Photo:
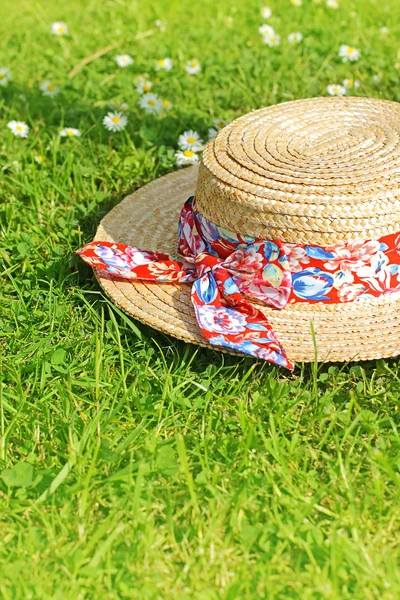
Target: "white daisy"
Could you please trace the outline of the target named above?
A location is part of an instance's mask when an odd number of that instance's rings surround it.
[[[336,84],[332,84],[327,87],[327,90],[330,96],[336,96],[340,97],[345,95],[346,93],[346,88],[342,85]]]
[[[291,3],[295,6],[302,6],[302,0],[291,0]]]
[[[47,81],[43,81],[40,85],[40,91],[41,89],[43,95],[49,97],[53,98],[54,97],[59,93],[60,89],[60,88],[51,83],[50,81],[46,80]]]
[[[382,73],[376,73],[372,78],[374,82],[375,83],[379,83],[382,79]],[[395,64],[395,68],[400,68],[400,64],[399,62],[396,66]]]
[[[389,32],[389,28],[385,26],[383,27],[381,27],[380,32],[383,35],[387,35]]]
[[[109,112],[103,119],[103,124],[107,130],[114,132],[119,132],[123,130],[126,126],[128,122],[128,117],[121,112]]]
[[[51,32],[55,35],[59,36],[66,35],[69,33],[68,25],[66,23],[62,22],[53,22],[51,26]]]
[[[9,68],[5,67],[0,67],[0,86],[5,86],[11,79],[11,71]]]
[[[233,23],[233,17],[231,16],[227,16],[225,19],[225,23],[229,28]]]
[[[288,39],[289,43],[294,44],[296,43],[297,44],[301,42],[303,38],[303,36],[301,32],[293,32],[288,35]]]
[[[272,12],[271,8],[265,6],[261,8],[261,16],[266,20],[270,18],[272,14]]]
[[[185,69],[187,73],[193,75],[198,74],[201,70],[201,66],[200,62],[196,59],[192,59],[186,63],[186,65]]]
[[[360,57],[360,51],[357,49],[353,47],[346,45],[341,45],[339,51],[338,55],[343,59],[343,63],[349,61],[353,62],[357,61]]]
[[[262,24],[264,25],[260,26],[258,30],[259,32],[262,36],[266,36],[271,35],[271,36],[275,34],[274,28],[271,26],[267,24]]]
[[[358,89],[360,86],[361,85],[359,81],[351,78],[350,79],[346,79],[343,81],[343,85],[346,89],[353,88]]]
[[[80,130],[75,128],[69,127],[64,127],[59,133],[61,137],[79,137],[81,134]]]
[[[215,119],[214,122],[213,127],[209,128],[208,133],[208,139],[211,139],[215,137],[218,132],[219,131],[228,124],[227,123],[227,122],[221,119]]]
[[[188,130],[178,137],[178,145],[180,149],[185,150],[191,150],[195,152],[201,150],[203,146],[203,142],[200,137],[198,133],[192,130]]]
[[[263,36],[263,39],[264,43],[271,47],[278,46],[280,45],[280,37],[278,34],[274,33],[273,35],[267,35]]]
[[[170,100],[167,99],[162,101],[162,109],[166,110],[170,110],[172,108],[172,104]]]
[[[173,64],[171,58],[165,57],[167,58],[157,60],[156,62],[156,66],[155,67],[157,71],[161,70],[170,71],[172,68]]]
[[[195,163],[199,162],[199,158],[198,155],[192,150],[188,149],[183,151],[179,150],[175,153],[176,163],[177,166],[182,166],[195,164]]]
[[[339,4],[337,0],[327,0],[326,4],[328,8],[337,9],[339,6]]]
[[[136,91],[140,94],[149,93],[152,87],[152,83],[149,81],[142,78],[138,78],[137,80]]]
[[[126,54],[122,54],[124,55],[119,55],[115,56],[115,60],[118,66],[122,68],[124,68],[134,63],[133,59],[130,55]]]
[[[143,95],[140,99],[139,103],[140,107],[144,109],[146,113],[152,114],[156,114],[160,112],[162,108],[162,103],[156,94],[148,93]]]
[[[42,164],[44,159],[42,155],[35,155],[34,158],[35,162],[39,163],[37,164]]]
[[[25,138],[27,138],[29,133],[29,127],[26,123],[18,121],[12,120],[7,125],[7,126],[15,136]]]
[[[125,112],[128,112],[129,108],[128,104],[119,100],[114,100],[110,102],[109,101],[108,107],[114,110]]]
[[[226,126],[228,123],[228,121],[221,119],[215,119],[214,122],[214,127],[218,129],[219,130]]]

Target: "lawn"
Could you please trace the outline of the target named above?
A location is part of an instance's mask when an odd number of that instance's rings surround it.
[[[0,596],[6,600],[44,599],[227,600],[348,600],[397,600],[400,596],[399,558],[400,490],[400,449],[399,428],[400,362],[396,359],[344,365],[297,365],[293,374],[268,364],[185,345],[126,317],[104,297],[91,271],[72,252],[91,239],[101,218],[129,192],[174,168],[178,136],[192,128],[205,139],[216,118],[228,121],[254,108],[303,97],[327,95],[327,86],[350,78],[361,83],[346,93],[400,101],[399,0],[341,0],[337,9],[309,0],[296,7],[288,0],[267,0],[273,14],[268,21],[282,38],[279,46],[269,47],[259,33],[263,2],[151,0],[97,0],[60,2],[39,0],[2,1],[0,66],[11,68],[12,80],[0,87],[1,274],[0,501]],[[140,108],[135,79],[145,75],[153,84],[152,91],[173,104],[156,116]],[[108,132],[102,123],[112,101],[128,103],[128,126],[119,133]],[[343,62],[337,53],[341,44],[353,45],[362,52],[358,62]],[[13,120],[26,122],[31,128],[27,139],[15,137],[6,125]],[[39,86],[48,79],[61,89],[54,99],[43,95]],[[54,21],[67,22],[69,35],[54,36],[49,29]],[[154,71],[155,60],[168,57],[174,62],[171,71]],[[185,70],[186,61],[196,58],[201,62],[201,72],[190,76]],[[127,53],[135,63],[120,69],[114,56]],[[62,127],[78,128],[82,136],[60,137]],[[289,33],[303,34],[301,43],[288,43]]]

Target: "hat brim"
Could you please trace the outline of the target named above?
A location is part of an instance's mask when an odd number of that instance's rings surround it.
[[[257,304],[268,318],[291,361],[298,362],[322,361],[344,361],[373,359],[400,355],[400,300],[386,297],[369,300],[339,304],[292,304],[280,310]],[[144,250],[164,252],[176,257],[178,222],[181,209],[186,199],[195,194],[198,166],[192,166],[164,176],[146,185],[127,197],[103,218],[96,233],[95,240],[125,243]],[[191,284],[161,284],[153,282],[136,282],[112,278],[103,271],[96,270],[96,276],[105,293],[127,314],[156,329],[188,342],[215,349],[203,337],[196,320],[190,294]]]

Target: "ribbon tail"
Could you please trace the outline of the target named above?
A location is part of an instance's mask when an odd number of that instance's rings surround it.
[[[149,281],[166,282],[192,282],[195,277],[195,268],[186,261],[184,263],[173,260],[167,255],[162,253],[144,251],[128,245],[108,242],[95,241],[88,244],[76,252],[84,261],[94,268],[104,270],[112,276],[132,280],[136,279]]]
[[[241,299],[235,307],[235,310],[239,310],[245,317],[247,321],[247,329],[251,331],[246,335],[251,338],[256,333],[255,340],[251,341],[258,347],[252,351],[241,350],[258,358],[260,358],[277,365],[285,367],[292,371],[294,370],[294,364],[290,361],[284,348],[275,333],[271,324],[263,312],[250,304],[245,299]]]
[[[221,291],[220,286],[225,286],[229,280],[230,291],[232,295],[232,286],[236,286],[229,276],[222,282],[220,277],[216,280],[213,272],[209,271],[193,283],[191,297],[198,323],[203,334],[210,344],[229,348],[292,370],[294,366],[289,360],[283,347],[277,338],[268,320],[261,311],[247,302],[240,294],[233,293],[234,297],[225,294]]]

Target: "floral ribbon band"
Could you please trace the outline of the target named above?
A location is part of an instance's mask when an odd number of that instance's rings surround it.
[[[206,340],[212,345],[225,347],[292,369],[294,368],[266,316],[250,300],[256,300],[276,309],[282,309],[289,303],[303,302],[314,303],[318,302],[333,303],[360,301],[387,294],[397,294],[400,298],[400,236],[399,232],[374,240],[359,240],[326,247],[288,243],[279,240],[267,241],[234,233],[212,223],[195,210],[193,196],[186,201],[181,212],[178,233],[178,253],[181,260],[174,260],[167,254],[142,250],[124,244],[96,241],[88,244],[76,252],[93,268],[107,271],[112,277],[167,283],[192,283],[191,298],[198,324]]]

